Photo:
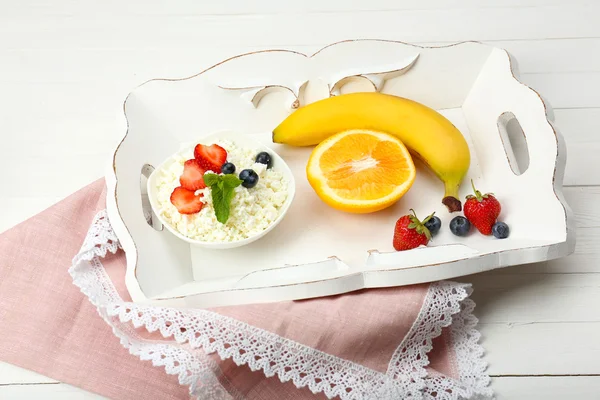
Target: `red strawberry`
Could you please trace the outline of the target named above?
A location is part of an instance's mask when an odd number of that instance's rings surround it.
[[[206,186],[204,179],[204,173],[206,172],[195,159],[190,159],[192,160],[187,160],[184,164],[184,170],[180,178],[180,183],[182,187],[189,190],[194,191],[205,188]]]
[[[431,238],[431,234],[428,228],[424,224],[433,217],[433,213],[422,222],[418,219],[413,209],[411,209],[413,215],[405,215],[398,219],[395,226],[393,242],[393,246],[397,251],[413,249],[418,247],[421,245],[427,245]]]
[[[501,211],[501,206],[497,199],[490,192],[483,195],[475,187],[473,181],[471,181],[475,195],[471,195],[467,196],[464,206],[464,216],[484,235],[492,235],[492,228],[498,217]]]
[[[216,173],[221,173],[221,169],[222,165],[226,162],[227,158],[227,153],[225,149],[215,144],[210,146],[206,146],[202,144],[198,144],[194,150],[194,158],[198,161],[199,165],[207,171],[210,170]]]
[[[201,196],[196,196],[194,191],[186,189],[180,186],[175,188],[172,193],[170,197],[170,201],[177,209],[180,214],[194,214],[199,212],[202,208],[204,204],[200,200]]]

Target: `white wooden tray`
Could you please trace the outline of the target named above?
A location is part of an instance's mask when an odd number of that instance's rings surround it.
[[[421,47],[393,41],[365,40],[334,43],[311,56],[284,50],[255,52],[228,59],[194,76],[183,79],[157,79],[144,83],[127,96],[124,108],[129,127],[117,150],[106,178],[109,189],[107,206],[112,224],[127,254],[127,286],[134,301],[196,307],[317,297],[372,287],[404,285],[456,277],[506,266],[541,261],[565,256],[574,250],[575,238],[572,214],[562,195],[562,180],[566,157],[563,139],[552,123],[551,111],[536,92],[518,81],[515,62],[505,50],[471,42],[442,47]],[[271,130],[298,107],[336,93],[374,90],[410,98],[436,109],[452,121],[466,138],[471,150],[471,166],[460,192],[462,199],[471,192],[470,178],[482,192],[494,192],[503,206],[500,218],[512,227],[509,239],[500,240],[475,233],[462,239],[451,234],[447,226],[453,215],[441,204],[442,182],[417,162],[417,178],[411,190],[396,205],[376,214],[356,215],[334,211],[317,198],[305,178],[305,166],[311,149],[274,145],[271,140]],[[281,154],[293,171],[296,182],[296,197],[284,220],[272,232],[250,245],[230,250],[208,250],[192,247],[172,234],[151,215],[144,190],[145,176],[183,145],[220,130],[231,130],[252,136]],[[392,247],[393,223],[411,207],[422,217],[434,211],[443,221],[443,229],[427,247],[396,253]]]

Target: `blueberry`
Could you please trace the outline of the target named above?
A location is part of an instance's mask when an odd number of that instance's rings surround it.
[[[470,222],[466,218],[462,216],[455,216],[450,222],[450,229],[452,233],[458,236],[466,236],[470,230],[471,226]]]
[[[258,175],[254,170],[250,169],[245,169],[241,171],[239,175],[239,179],[243,181],[241,185],[247,188],[253,188],[257,184],[259,179]]]
[[[492,230],[492,232],[495,237],[499,239],[504,239],[508,237],[509,235],[509,227],[506,223],[502,222],[497,222],[493,225]]]
[[[272,167],[273,162],[270,154],[266,152],[261,152],[257,154],[255,161],[257,163],[266,164],[268,169]]]
[[[440,230],[441,226],[441,221],[439,217],[435,216],[431,218],[424,224],[428,229],[432,235],[434,235]]]
[[[221,168],[221,172],[224,174],[232,174],[235,172],[236,168],[234,164],[229,162],[227,162],[223,164]]]

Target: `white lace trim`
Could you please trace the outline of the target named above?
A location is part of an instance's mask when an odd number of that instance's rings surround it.
[[[468,298],[471,292],[470,287],[464,286],[458,288],[456,292],[464,299],[460,301],[458,309],[453,307],[453,315],[450,327],[450,340],[449,347],[455,351],[459,379],[455,379],[441,374],[431,375],[426,378],[426,387],[424,391],[424,399],[432,400],[478,399],[483,400],[493,398],[493,392],[489,386],[490,379],[486,372],[487,364],[483,359],[484,350],[479,344],[480,334],[475,328],[478,321],[473,312],[476,303]]]
[[[282,382],[292,380],[297,387],[308,386],[313,393],[323,392],[330,397],[339,396],[343,399],[390,399],[403,398],[410,394],[418,394],[420,388],[405,385],[383,374],[360,365],[331,355],[239,321],[216,313],[204,310],[183,310],[162,307],[159,312],[156,307],[126,303],[108,308],[109,315],[118,316],[122,322],[131,321],[135,327],[144,327],[151,332],[158,330],[165,337],[173,337],[177,343],[188,343],[193,348],[201,347],[208,353],[216,352],[223,359],[232,358],[237,365],[247,365],[254,371],[261,369],[268,378],[277,375]]]
[[[428,372],[423,368],[429,364],[427,354],[432,348],[432,339],[440,335],[443,328],[449,325],[452,321],[452,316],[460,310],[460,304],[467,296],[465,287],[469,285],[460,285],[449,282],[437,282],[431,284],[421,309],[411,329],[395,352],[390,361],[387,374],[397,379],[410,379],[421,382]]]
[[[120,246],[107,217],[105,209],[96,215],[79,253],[73,258],[73,265],[69,270],[74,282],[96,307],[100,315],[111,327],[115,335],[120,339],[120,343],[133,355],[137,356],[144,361],[151,361],[154,366],[163,367],[168,374],[177,375],[180,384],[188,386],[190,395],[200,398],[222,400],[235,398],[227,393],[219,382],[215,373],[219,368],[207,357],[199,357],[174,344],[164,343],[157,343],[140,337],[138,333],[128,325],[112,318],[107,314],[106,307],[123,302],[98,258],[103,257],[109,252],[116,253]]]
[[[124,347],[143,360],[150,360],[156,366],[164,366],[167,373],[177,375],[181,384],[190,386],[190,394],[202,398],[219,399],[242,398],[231,388],[225,389],[219,381],[220,369],[206,354],[216,352],[222,359],[231,358],[238,365],[247,365],[253,370],[262,370],[267,377],[277,375],[282,382],[290,380],[299,388],[307,386],[313,393],[323,392],[330,398],[337,396],[342,400],[367,399],[419,399],[429,395],[436,399],[452,400],[477,394],[492,393],[486,387],[489,382],[481,356],[483,352],[478,344],[479,334],[474,328],[478,320],[471,314],[473,301],[467,300],[467,286],[448,282],[432,283],[421,311],[411,330],[392,358],[387,373],[383,374],[360,365],[328,354],[222,315],[204,310],[183,310],[123,302],[106,273],[98,257],[104,257],[108,251],[115,253],[120,246],[108,220],[107,214],[103,211],[96,216],[80,252],[74,259],[70,272],[75,283],[97,308],[100,314],[112,328]],[[428,377],[424,367],[428,364],[427,352],[431,350],[431,340],[440,334],[443,327],[448,326],[456,313],[455,322],[463,325],[452,324],[453,340],[458,355],[460,380],[443,377]],[[163,341],[159,343],[142,338],[134,329],[144,326],[149,332],[160,331],[164,338],[174,337],[174,342]],[[445,397],[439,397],[436,391],[444,390]],[[193,350],[203,348],[206,353]]]
[[[426,399],[444,400],[469,399],[476,395],[491,397],[493,393],[489,387],[490,378],[485,372],[487,365],[483,358],[483,349],[479,344],[480,334],[475,328],[478,321],[473,314],[475,303],[468,297],[472,291],[469,284],[460,284],[444,281],[431,284],[421,310],[411,329],[390,360],[387,374],[401,380],[411,379],[422,387]],[[450,325],[451,341],[450,347],[454,349],[456,355],[459,376],[458,380],[442,375],[430,376],[424,368],[430,363],[427,354],[432,348],[432,340],[442,334],[442,329]]]
[[[461,309],[460,313],[456,315],[450,328],[451,334],[452,348],[454,348],[457,359],[459,377],[459,381],[453,380],[454,386],[451,388],[461,397],[466,398],[470,398],[476,395],[483,397],[493,397],[493,392],[489,386],[490,382],[490,378],[485,372],[487,368],[487,363],[483,358],[484,351],[482,346],[478,345],[481,335],[476,329],[478,320],[473,313],[475,306],[475,302],[467,298],[461,304]]]

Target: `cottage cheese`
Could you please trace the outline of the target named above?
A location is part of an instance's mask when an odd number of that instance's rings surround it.
[[[271,169],[267,169],[266,165],[254,162],[256,155],[260,150],[237,147],[232,141],[215,141],[228,152],[227,160],[236,166],[236,175],[244,169],[251,168],[259,175],[259,181],[254,188],[248,189],[242,186],[235,188],[235,194],[231,203],[229,220],[224,224],[217,221],[212,203],[211,188],[200,189],[197,194],[203,193],[202,201],[206,204],[198,214],[184,215],[180,214],[170,201],[172,190],[179,185],[179,178],[183,171],[184,161],[193,158],[193,149],[175,156],[174,161],[169,167],[161,171],[157,181],[158,189],[157,200],[160,208],[159,212],[164,219],[180,233],[192,239],[207,242],[229,242],[242,240],[255,235],[265,230],[277,219],[288,196],[288,183],[281,172]]]

